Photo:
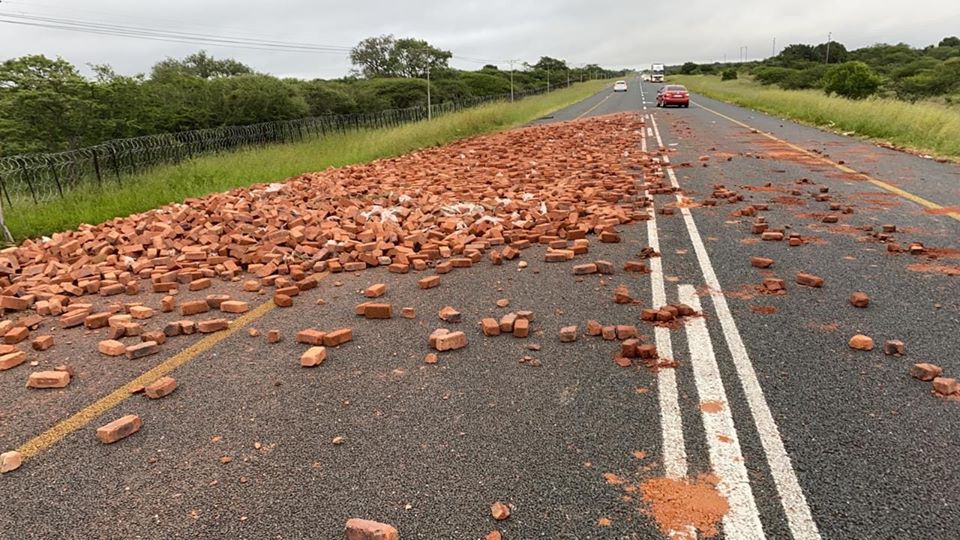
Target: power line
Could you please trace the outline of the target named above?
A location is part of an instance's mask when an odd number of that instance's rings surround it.
[[[180,43],[187,43],[216,46],[236,47],[279,51],[317,53],[333,53],[342,54],[350,51],[352,47],[271,40],[234,36],[213,36],[189,32],[103,23],[74,19],[0,12],[0,23],[64,30],[85,33]]]

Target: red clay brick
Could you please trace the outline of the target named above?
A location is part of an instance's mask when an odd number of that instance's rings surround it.
[[[578,334],[578,329],[576,325],[570,326],[562,327],[559,332],[559,337],[561,342],[573,342],[577,340]]]
[[[208,278],[201,278],[192,281],[189,283],[188,288],[189,291],[197,291],[206,289],[212,287],[212,281]]]
[[[348,328],[342,328],[327,333],[323,339],[325,347],[335,347],[348,342],[352,341],[352,329]]]
[[[383,303],[367,303],[364,310],[364,317],[367,319],[391,319],[393,314],[391,304]]]
[[[773,265],[775,261],[773,259],[761,257],[751,257],[751,266],[759,268],[768,268]]]
[[[851,338],[849,342],[849,346],[854,349],[865,351],[869,351],[874,348],[874,344],[873,339],[868,336],[862,335],[856,335]]]
[[[893,355],[902,356],[906,354],[905,348],[905,344],[899,340],[887,340],[884,344],[884,353],[887,355]]]
[[[435,347],[438,351],[454,350],[466,347],[467,345],[467,341],[465,333],[461,331],[456,331],[436,336]]]
[[[373,521],[357,518],[352,518],[347,521],[345,529],[345,540],[399,540],[400,538],[398,531],[390,525]]]
[[[796,275],[796,282],[801,285],[817,288],[822,287],[824,283],[824,279],[820,277],[810,274],[801,272]]]
[[[114,340],[103,340],[98,343],[98,351],[102,354],[109,356],[120,356],[126,354],[126,346],[121,342]]]
[[[96,438],[105,444],[112,444],[137,432],[142,426],[142,422],[139,416],[135,415],[126,415],[100,427],[96,431]]]
[[[39,389],[58,388],[66,387],[70,382],[70,374],[66,371],[41,371],[32,373],[28,377],[27,387]]]
[[[429,276],[418,280],[418,284],[421,289],[429,289],[438,286],[440,283],[440,277],[435,275],[433,276]]]
[[[20,365],[26,361],[27,357],[24,351],[17,350],[1,355],[0,356],[0,371],[4,371]]]
[[[189,316],[207,312],[211,309],[205,300],[196,300],[181,303],[180,308],[180,312],[181,316]]]
[[[583,275],[597,273],[597,265],[594,263],[585,263],[587,264],[575,265],[573,268],[573,275]]]
[[[416,312],[415,308],[411,307],[403,307],[401,310],[401,314],[403,318],[410,319],[414,319],[416,316]]]
[[[273,297],[273,302],[276,306],[281,307],[290,307],[293,305],[293,301],[291,297],[285,294],[275,293]]]
[[[869,303],[869,297],[865,293],[861,292],[855,292],[850,295],[849,301],[852,305],[859,308],[864,308],[868,307]]]
[[[279,330],[273,329],[268,331],[267,336],[267,341],[272,344],[277,343],[281,340],[281,335]]]
[[[601,335],[602,331],[602,327],[598,321],[592,320],[588,320],[586,324],[586,335],[591,336],[597,336]]]
[[[177,387],[177,381],[173,377],[165,376],[144,387],[144,392],[149,399],[160,399],[172,393]]]
[[[229,328],[229,322],[227,319],[217,318],[212,319],[207,319],[198,322],[198,331],[201,333],[212,333],[225,330]]]
[[[296,342],[311,345],[322,345],[325,337],[326,333],[316,329],[310,328],[299,331],[296,336]]]
[[[234,300],[228,300],[220,304],[219,309],[223,312],[228,313],[239,314],[246,313],[249,309],[249,305],[247,302]]]
[[[513,328],[513,333],[514,337],[523,338],[528,337],[529,329],[529,321],[526,319],[522,319],[518,318],[514,323]]]
[[[484,335],[489,337],[496,336],[500,335],[501,331],[499,322],[495,319],[491,318],[483,318],[481,322],[482,331]]]
[[[326,357],[326,348],[322,346],[312,346],[300,356],[300,363],[302,367],[314,367],[319,365],[325,361]]]
[[[462,317],[461,313],[454,308],[450,306],[445,306],[439,310],[438,317],[442,320],[446,322],[453,323],[459,323]]]
[[[928,363],[916,363],[911,368],[910,373],[912,377],[924,381],[931,381],[938,377],[942,374],[942,368],[934,364]]]
[[[126,347],[126,354],[129,359],[136,359],[158,353],[160,349],[158,343],[153,341],[147,341]]]
[[[386,293],[386,285],[381,283],[377,283],[368,287],[364,291],[364,296],[368,298],[376,298],[381,296]]]
[[[7,344],[14,345],[26,340],[29,335],[29,330],[25,327],[17,327],[7,331],[4,335],[4,343]]]
[[[956,378],[935,377],[932,382],[933,389],[938,393],[944,395],[951,395],[960,393],[960,386]]]

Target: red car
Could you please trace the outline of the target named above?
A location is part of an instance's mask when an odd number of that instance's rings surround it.
[[[656,98],[656,107],[666,107],[669,105],[676,105],[684,107],[689,107],[689,94],[686,88],[681,85],[664,85],[658,92]]]

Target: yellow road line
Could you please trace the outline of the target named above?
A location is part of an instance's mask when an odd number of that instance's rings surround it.
[[[944,210],[943,206],[928,200],[864,173],[830,160],[770,134],[755,128],[738,120],[707,107],[699,103],[693,103],[703,109],[740,126],[754,131],[770,139],[802,153],[821,162],[829,165],[843,172],[856,175],[874,185],[929,209],[938,210]],[[944,212],[944,214],[960,221],[960,212]]]
[[[228,329],[205,337],[141,375],[116,389],[106,396],[89,405],[41,434],[33,438],[17,449],[25,459],[33,457],[57,443],[70,434],[86,426],[98,417],[132,396],[130,390],[140,386],[145,386],[177,369],[232,335],[250,323],[269,313],[275,306],[271,300],[232,321]],[[319,274],[316,279],[322,279],[329,274]]]
[[[597,108],[610,98],[612,94],[608,94],[605,98],[589,109],[577,116],[575,119],[579,119],[584,116],[588,114]]]

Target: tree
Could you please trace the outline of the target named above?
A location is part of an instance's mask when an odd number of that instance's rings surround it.
[[[852,99],[862,99],[876,92],[880,85],[881,80],[867,64],[859,61],[851,61],[831,67],[824,76],[824,89],[828,95],[834,93],[838,95]]]
[[[682,74],[688,75],[693,74],[697,72],[699,67],[696,63],[690,62],[685,62],[681,67],[679,71]]]
[[[833,64],[838,64],[847,61],[848,57],[848,52],[843,44],[835,41],[829,41],[831,42],[819,44],[813,48],[814,61],[819,62],[827,62]],[[826,57],[829,50],[829,58]]]
[[[805,44],[791,44],[786,47],[780,52],[776,58],[787,63],[801,61],[817,61],[817,57],[812,46]]]
[[[453,53],[432,46],[424,40],[409,38],[396,39],[393,35],[384,35],[364,39],[351,50],[350,57],[356,71],[368,79],[380,77],[424,77],[428,69],[433,70],[446,68]]]
[[[175,75],[182,75],[196,77],[203,79],[209,79],[234,76],[253,73],[252,69],[238,61],[231,59],[216,59],[205,51],[201,50],[180,60],[168,58],[153,65],[151,79],[161,79]]]
[[[939,42],[938,47],[960,47],[960,37],[953,36],[949,37],[945,37]]]
[[[556,59],[546,56],[542,56],[537,63],[530,67],[536,70],[554,72],[565,71],[569,70],[569,68],[564,60]]]
[[[723,71],[721,75],[721,81],[731,80],[735,80],[739,77],[736,69],[731,68]]]
[[[92,95],[90,83],[83,78],[72,64],[60,58],[52,60],[42,55],[33,55],[5,61],[0,66],[0,154],[7,154],[42,151],[59,151],[82,146],[91,142],[92,135],[100,128],[91,121],[98,106]]]

